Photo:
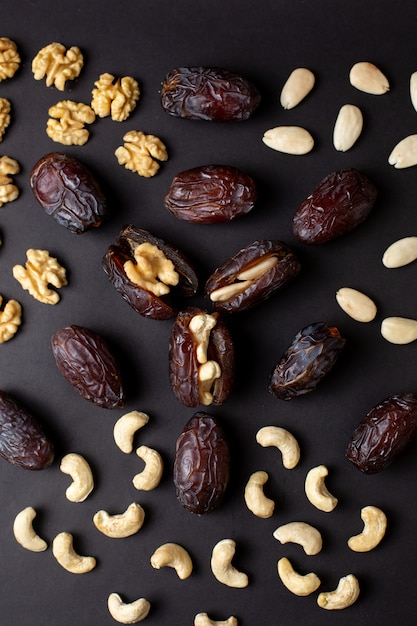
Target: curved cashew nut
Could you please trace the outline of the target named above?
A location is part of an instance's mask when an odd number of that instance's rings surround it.
[[[232,616],[225,620],[219,621],[215,621],[209,618],[208,613],[200,613],[195,616],[194,621],[194,626],[238,626],[238,622],[236,617]]]
[[[143,445],[136,450],[136,454],[145,462],[145,466],[144,470],[133,477],[133,484],[136,489],[148,491],[152,490],[158,486],[162,477],[163,471],[163,463],[161,455],[155,450]]]
[[[360,591],[358,579],[354,575],[350,574],[340,579],[337,588],[333,591],[320,593],[317,599],[317,602],[320,607],[329,610],[337,610],[346,608],[350,606],[358,599]]]
[[[363,530],[360,534],[351,537],[348,541],[348,545],[353,551],[360,552],[367,552],[375,548],[381,541],[385,534],[387,525],[387,519],[385,513],[377,507],[373,506],[367,506],[361,509],[361,518],[365,524]]]
[[[188,578],[191,574],[193,569],[193,564],[190,556],[185,548],[175,543],[164,543],[152,554],[150,561],[153,568],[158,569],[168,566],[174,569],[181,580]]]
[[[61,461],[60,470],[64,473],[70,475],[73,481],[66,491],[66,498],[72,502],[83,502],[88,496],[94,488],[94,479],[90,467],[85,458],[78,454],[74,453],[70,453],[63,457]]]
[[[93,522],[97,529],[108,537],[115,538],[122,538],[130,536],[139,531],[143,524],[145,513],[143,508],[138,503],[132,503],[123,513],[115,515],[109,515],[109,513],[103,510],[98,511],[93,518]]]
[[[287,589],[297,596],[307,596],[317,590],[321,583],[321,581],[315,573],[311,572],[305,575],[301,575],[294,570],[292,565],[288,558],[284,557],[278,561],[278,573],[281,580]]]
[[[135,433],[149,422],[149,417],[146,413],[140,412],[135,410],[125,414],[116,421],[113,432],[115,443],[122,452],[129,454],[133,451],[133,442]]]
[[[32,507],[28,506],[19,513],[15,518],[13,526],[13,530],[16,541],[23,547],[28,550],[36,552],[45,551],[48,545],[34,530],[32,524],[33,521],[36,516],[36,510]]]
[[[300,450],[299,445],[295,437],[290,432],[283,428],[275,426],[267,426],[262,428],[257,432],[256,441],[263,447],[275,446],[281,451],[283,466],[287,469],[293,469],[298,463],[300,459]]]
[[[265,471],[257,471],[251,475],[245,489],[244,496],[246,505],[251,512],[258,517],[263,518],[268,518],[272,516],[275,506],[274,501],[266,497],[263,491],[263,487],[269,477]]]
[[[96,567],[96,559],[91,556],[81,556],[76,553],[73,547],[73,536],[67,532],[61,532],[54,538],[52,545],[52,551],[54,556],[60,565],[69,572],[76,574],[80,574],[87,573]]]
[[[319,553],[322,548],[322,537],[319,531],[314,527],[304,522],[291,522],[278,527],[273,533],[274,538],[284,544],[289,542],[301,545],[307,555],[314,555]]]
[[[216,579],[220,582],[230,587],[239,588],[247,587],[248,583],[248,576],[244,573],[237,570],[231,563],[235,553],[236,545],[235,541],[231,539],[225,539],[218,542],[214,547],[212,551],[211,564],[212,571]]]
[[[144,598],[140,598],[131,603],[124,603],[118,593],[111,593],[108,598],[108,608],[111,615],[115,621],[124,624],[134,624],[139,622],[146,618],[150,610],[151,606],[149,602]]]
[[[325,478],[328,474],[327,466],[321,465],[311,469],[307,474],[305,482],[305,492],[309,502],[318,509],[325,512],[331,512],[336,506],[339,500],[331,494],[326,487],[324,482]]]

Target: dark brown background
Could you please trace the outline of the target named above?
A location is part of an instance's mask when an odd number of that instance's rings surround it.
[[[220,620],[235,614],[242,626],[271,625],[373,624],[416,623],[416,443],[390,468],[377,476],[364,476],[344,459],[347,442],[358,421],[380,400],[402,390],[417,392],[416,345],[392,346],[380,337],[380,322],[387,315],[417,316],[416,265],[389,271],[380,263],[384,250],[393,240],[416,233],[417,170],[396,171],[386,160],[396,142],[417,129],[417,117],[409,98],[409,75],[417,69],[416,2],[304,0],[195,2],[156,0],[9,2],[2,12],[0,35],[16,40],[23,62],[15,78],[0,83],[0,96],[11,99],[14,115],[0,150],[21,163],[21,173],[14,178],[21,191],[19,199],[1,208],[0,293],[23,303],[23,326],[13,340],[0,347],[0,386],[31,409],[57,444],[56,462],[48,470],[33,474],[2,461],[0,476],[0,622],[5,625],[105,626],[114,623],[106,607],[108,593],[118,591],[127,602],[144,595],[152,604],[148,624],[187,626],[201,610]],[[175,401],[167,380],[167,353],[170,323],[141,319],[115,292],[101,269],[101,257],[124,223],[133,223],[180,247],[194,260],[202,283],[217,266],[254,238],[279,238],[292,245],[301,258],[303,271],[294,283],[262,306],[229,319],[239,358],[236,387],[228,404],[211,411],[222,423],[230,438],[233,456],[232,481],[221,509],[199,520],[176,503],[171,473],[176,437],[193,412]],[[253,118],[241,124],[219,125],[173,119],[160,110],[159,93],[164,74],[177,65],[221,65],[243,74],[258,85],[264,100]],[[36,203],[29,188],[29,171],[37,159],[56,148],[78,157],[95,172],[107,192],[113,217],[97,231],[75,236],[51,220]],[[299,203],[326,174],[347,165],[364,171],[378,186],[379,199],[369,219],[350,235],[320,248],[309,248],[294,241],[290,220]],[[179,222],[163,207],[163,198],[173,176],[184,169],[212,162],[236,165],[257,179],[260,198],[252,213],[233,224],[201,226]],[[125,373],[128,396],[125,410],[106,411],[89,404],[76,394],[54,366],[49,339],[59,327],[73,323],[87,326],[102,334],[115,349]],[[347,348],[333,372],[314,394],[288,403],[278,401],[267,392],[268,374],[298,329],[319,319],[336,324],[347,339]],[[133,115],[124,123],[98,119],[85,146],[68,148],[53,143],[45,133],[48,107],[65,98],[90,103],[92,85],[102,72],[134,76],[140,83],[142,97]],[[74,534],[78,552],[97,556],[98,568],[82,577],[69,574],[55,562],[50,549],[40,555],[25,551],[14,541],[12,526],[15,515],[28,504],[37,509],[36,530],[49,542],[64,529]],[[167,466],[162,484],[151,493],[137,493],[130,480],[142,467],[135,455],[126,456],[115,447],[112,426],[126,410],[148,411],[151,420],[136,441],[159,449]],[[300,572],[317,571],[324,590],[334,589],[340,577],[352,571],[360,581],[361,595],[356,605],[345,611],[330,614],[316,605],[317,594],[299,599],[283,587],[276,573],[277,560],[286,554]],[[61,301],[54,307],[35,302],[11,276],[12,265],[24,262],[28,247],[48,249],[68,270],[69,285],[60,290]],[[33,79],[30,60],[51,41],[80,46],[86,59],[82,74],[63,94]],[[169,160],[152,180],[143,179],[119,166],[113,154],[130,128],[158,135],[168,146]],[[92,527],[92,515],[100,508],[119,513],[135,499],[146,509],[146,522],[138,535],[124,540],[109,540]],[[385,540],[373,553],[356,555],[347,548],[346,540],[361,530],[360,508],[370,503],[384,508],[390,522]],[[264,130],[282,124],[299,124],[309,129],[317,141],[312,153],[303,157],[286,156],[269,150],[261,141]],[[83,504],[72,504],[64,498],[69,479],[58,470],[61,456],[78,451],[91,462],[97,488]],[[249,574],[250,584],[245,590],[227,588],[216,581],[210,571],[211,548],[223,537],[237,541],[236,566]],[[289,429],[299,440],[303,457],[295,471],[284,470],[278,451],[261,449],[254,440],[258,428],[272,423]],[[325,545],[319,556],[306,557],[299,546],[282,546],[271,536],[276,527],[291,520],[306,520],[321,529]],[[360,105],[365,119],[364,133],[352,151],[342,155],[332,147],[332,130],[339,107],[347,102]],[[195,571],[187,581],[180,581],[172,570],[155,571],[148,563],[153,550],[166,540],[184,544],[195,562]],[[269,472],[268,495],[276,500],[276,512],[268,521],[255,518],[244,506],[243,489],[250,474],[260,468]],[[378,303],[378,318],[367,326],[351,320],[337,306],[334,292],[345,285],[366,291]],[[355,91],[347,81],[351,65],[364,59],[378,64],[391,81],[391,92],[380,98]],[[329,466],[328,487],[340,500],[333,514],[316,511],[303,496],[306,471],[320,463]],[[299,65],[311,68],[318,78],[314,91],[299,107],[287,112],[280,108],[279,91],[290,72]],[[205,304],[200,294],[192,304]]]

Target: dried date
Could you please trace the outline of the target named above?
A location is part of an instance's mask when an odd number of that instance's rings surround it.
[[[208,165],[196,167],[182,172],[174,176],[164,200],[166,208],[178,219],[198,223],[210,223],[227,222],[250,212],[254,207],[257,196],[256,184],[252,178],[235,167],[223,165]]]
[[[347,233],[355,228],[367,218],[373,207],[377,197],[377,191],[375,186],[364,174],[353,168],[346,168],[332,173],[325,177],[308,197],[301,204],[293,217],[293,230],[296,237],[304,243],[313,245],[322,244]]]
[[[30,177],[30,183],[34,196],[44,209],[47,214],[51,216],[60,224],[72,232],[79,234],[89,229],[98,227],[108,216],[106,199],[97,181],[92,174],[83,164],[73,157],[65,154],[54,152],[44,156],[33,166]]]
[[[50,466],[54,458],[54,446],[44,432],[36,418],[7,393],[0,391],[0,455],[10,463],[31,470],[40,470]]]
[[[65,378],[78,392],[82,397],[100,407],[111,409],[124,406],[125,395],[120,372],[115,359],[103,338],[90,329],[75,325],[62,328],[54,333],[51,340],[53,354],[58,368]]]
[[[175,117],[216,122],[241,121],[248,119],[258,106],[261,100],[261,96],[257,88],[245,78],[227,69],[206,67],[183,67],[174,69],[164,78],[161,94],[161,105],[166,112]]]
[[[345,345],[346,341],[341,335],[338,329],[323,322],[319,322],[307,326],[297,333],[292,342],[274,369],[270,379],[269,390],[278,398],[284,400],[290,400],[296,397],[313,391],[334,365]]]
[[[349,461],[365,474],[374,474],[388,467],[401,452],[407,447],[417,434],[417,397],[410,393],[401,393],[387,398],[370,410],[355,430],[348,445],[346,455]]]
[[[209,415],[203,412],[198,412],[188,421],[177,440],[173,474],[177,498],[181,505],[189,511],[199,515],[211,512],[220,505],[224,497],[230,477],[230,449],[223,430],[217,421]]]

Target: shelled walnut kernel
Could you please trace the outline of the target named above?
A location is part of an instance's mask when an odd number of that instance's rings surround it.
[[[127,169],[137,173],[141,176],[146,177],[152,177],[158,172],[160,165],[157,161],[166,161],[168,157],[166,148],[162,141],[157,137],[153,135],[146,135],[140,131],[130,131],[123,136],[124,146],[120,146],[115,150],[115,155],[120,165],[124,165]]]
[[[111,116],[112,120],[121,122],[127,119],[135,107],[140,95],[140,91],[138,83],[133,77],[127,76],[117,79],[111,74],[104,72],[94,84],[96,88],[92,92],[92,97],[91,106],[95,113],[101,118]]]
[[[15,42],[6,37],[0,37],[0,81],[8,78],[12,78],[20,66],[20,59]]]
[[[79,48],[73,45],[68,51],[62,43],[53,42],[40,50],[34,58],[32,62],[32,70],[35,80],[40,80],[46,76],[46,87],[55,86],[58,90],[63,91],[67,80],[73,80],[79,75],[84,63],[82,54]]]
[[[85,104],[68,100],[59,102],[50,108],[48,112],[50,119],[48,120],[46,130],[47,134],[53,141],[67,145],[83,145],[88,141],[89,135],[89,131],[85,128],[84,124],[91,124],[95,121],[96,117],[92,108]]]

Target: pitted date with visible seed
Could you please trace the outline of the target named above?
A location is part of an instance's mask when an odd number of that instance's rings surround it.
[[[33,166],[30,177],[30,183],[34,196],[44,209],[47,214],[51,216],[60,224],[72,232],[78,234],[99,226],[108,217],[107,202],[99,184],[91,172],[79,161],[70,155],[54,152],[44,156]]]
[[[355,430],[348,445],[346,455],[353,465],[366,474],[373,474],[379,472],[389,466],[400,453],[407,447],[417,434],[417,398],[414,394],[404,392],[389,397],[371,409]]]
[[[215,271],[205,284],[205,296],[212,301],[216,310],[232,313],[245,310],[259,304],[264,301],[297,276],[301,268],[300,262],[294,252],[284,242],[271,240],[257,240],[243,248]]]
[[[118,365],[107,344],[102,337],[90,329],[72,324],[55,332],[51,339],[52,349],[58,369],[82,397],[100,407],[111,409],[124,406],[125,394]]]
[[[261,96],[257,88],[245,78],[227,69],[196,66],[176,68],[167,74],[164,80],[161,93],[161,103],[164,110],[169,114],[176,117],[216,122],[243,121],[249,118],[258,106],[261,100]]]
[[[297,333],[292,342],[274,369],[271,375],[269,389],[278,399],[289,400],[313,391],[335,364],[346,342],[336,327],[329,326],[326,322],[319,322],[307,326]]]
[[[224,165],[205,165],[181,172],[174,177],[164,200],[166,208],[178,219],[198,223],[211,223],[228,222],[250,212],[254,207],[257,196],[256,183],[251,177],[235,167]]]
[[[308,197],[301,204],[293,217],[293,230],[296,237],[304,243],[315,245],[325,243],[349,232],[355,228],[367,218],[373,207],[377,197],[377,190],[373,183],[362,173],[353,168],[345,168],[332,173],[325,177]]]
[[[44,469],[52,464],[54,457],[54,445],[44,433],[42,428],[36,418],[11,396],[4,391],[0,391],[0,455],[10,463],[31,470],[39,470]]]
[[[211,512],[219,506],[223,499],[228,485],[230,474],[230,449],[223,430],[218,422],[205,412],[198,412],[188,421],[177,440],[173,474],[177,499],[184,508],[191,512],[199,515]]]

